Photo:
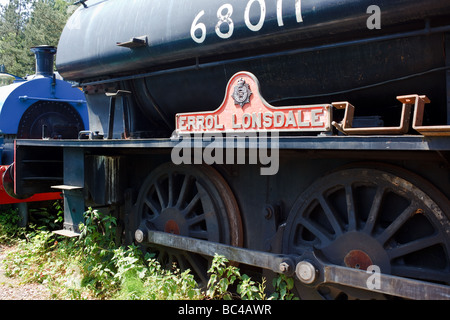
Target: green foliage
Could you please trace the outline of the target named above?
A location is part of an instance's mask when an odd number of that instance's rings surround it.
[[[35,65],[34,56],[30,50],[31,47],[41,45],[48,45],[57,46],[62,31],[65,24],[71,13],[70,6],[73,1],[67,0],[9,0],[9,3],[4,6],[0,6],[0,64],[4,64],[8,72],[23,77],[29,74],[33,74]]]
[[[137,268],[135,273],[126,273],[122,280],[121,289],[113,299],[142,300],[198,300],[204,298],[192,274],[190,274],[189,270],[181,272],[178,268],[173,271],[163,269],[157,260],[150,258],[147,262],[145,269]]]
[[[24,282],[33,282],[42,283],[49,279],[49,275],[48,271],[55,271],[54,267],[51,262],[52,260],[51,254],[52,248],[55,244],[55,240],[51,237],[53,236],[50,232],[47,231],[43,232],[39,232],[26,238],[32,239],[32,242],[25,239],[19,240],[16,250],[14,250],[8,253],[8,258],[5,263],[6,267],[6,274],[10,276],[13,275],[18,276]]]
[[[279,276],[273,279],[273,285],[275,289],[275,291],[272,295],[271,297],[276,300],[297,300],[298,298],[294,296],[294,295],[291,291],[294,287],[294,279],[286,276],[287,275],[280,274]]]
[[[0,244],[10,244],[16,241],[16,239],[23,235],[25,229],[18,226],[18,225],[21,220],[20,216],[17,209],[8,208],[8,209],[0,211]]]
[[[28,203],[29,220],[29,224],[26,228],[19,226],[22,218],[19,213],[19,209],[15,208],[11,205],[5,205],[0,207],[0,244],[11,244],[22,238],[26,238],[28,234],[33,234],[36,230],[49,231],[61,228],[63,219],[63,209],[60,201],[56,201],[52,202],[46,202],[47,206],[44,205],[37,207],[34,204]]]
[[[35,226],[38,230],[49,231],[55,230],[62,229],[64,213],[62,205],[62,200],[58,200],[53,202],[44,202],[39,207],[28,203],[29,221],[30,225]]]
[[[8,72],[24,76],[32,70],[32,65],[30,66],[32,59],[31,52],[26,52],[26,47],[24,31],[26,24],[26,22],[29,18],[29,12],[28,8],[32,0],[10,0],[6,6],[1,8],[0,15],[0,62],[5,65]]]
[[[90,208],[84,213],[85,223],[80,225],[81,235],[77,242],[84,255],[83,265],[85,276],[83,280],[84,285],[94,291],[96,295],[104,295],[111,290],[115,290],[117,284],[114,277],[115,271],[114,261],[113,260],[115,246],[115,236],[116,218],[109,215],[104,215],[97,211]]]
[[[234,283],[241,276],[238,268],[230,265],[226,265],[230,262],[224,257],[216,254],[208,271],[210,274],[210,278],[207,285],[207,296],[212,299],[217,299],[232,300],[232,294],[228,291],[228,287]]]
[[[224,299],[260,300],[269,299],[292,299],[293,279],[280,276],[274,280],[275,293],[267,298],[265,278],[260,283],[243,274],[224,257],[217,254],[213,259],[209,272],[210,277],[205,291],[201,289],[189,270],[182,271],[174,267],[170,270],[164,269],[159,262],[148,254],[144,256],[138,246],[133,245],[126,247],[118,245],[116,239],[116,218],[106,215],[90,208],[85,214],[85,223],[80,226],[82,233],[78,239],[71,239],[58,236],[42,228],[28,229],[23,239],[18,240],[14,250],[10,251],[4,263],[7,275],[20,278],[24,282],[36,282],[46,284],[52,292],[55,299],[105,299],[138,300],[179,300]],[[3,227],[3,221],[0,214],[0,227]],[[42,220],[54,220],[50,217]]]
[[[229,300],[233,299],[252,300],[262,300],[266,299],[265,289],[266,289],[264,278],[260,284],[253,280],[246,274],[242,275],[237,267],[230,265],[228,260],[224,257],[216,254],[212,262],[211,268],[209,270],[210,276],[207,287],[206,296],[211,299],[218,299]],[[229,291],[229,287],[237,283],[237,289],[236,291],[237,295]]]
[[[81,225],[82,234],[78,241],[84,257],[82,261],[84,277],[82,281],[82,286],[89,288],[96,296],[101,298],[128,299],[132,300],[141,299],[157,300],[176,299],[198,299],[200,292],[194,278],[189,272],[171,271],[164,270],[157,261],[148,256],[144,256],[137,246],[133,245],[126,247],[116,245],[116,219],[109,215],[104,215],[97,211],[90,208],[85,214],[85,224]]]
[[[261,284],[254,281],[248,276],[244,274],[242,277],[242,280],[237,289],[237,293],[240,294],[242,300],[265,300],[267,299],[265,291],[266,289],[266,280],[267,279],[263,278]]]
[[[148,256],[144,256],[138,247],[133,245],[126,248],[122,246],[118,247],[116,243],[116,219],[108,215],[103,215],[96,210],[89,209],[85,214],[85,225],[81,225],[82,235],[78,241],[81,245],[85,254],[84,265],[85,278],[83,280],[83,284],[95,292],[96,297],[133,300],[140,299],[158,300],[173,299],[195,299],[201,295],[193,276],[189,272],[171,271],[164,270],[157,261]]]

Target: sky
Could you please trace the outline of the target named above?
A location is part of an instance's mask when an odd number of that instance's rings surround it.
[[[0,0],[0,4],[3,5],[4,5],[10,1],[8,0]]]

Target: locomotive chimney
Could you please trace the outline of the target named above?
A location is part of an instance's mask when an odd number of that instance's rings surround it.
[[[30,49],[35,54],[36,62],[36,76],[52,77],[53,75],[54,56],[56,53],[56,48],[52,46],[43,45],[41,46],[37,46]]]

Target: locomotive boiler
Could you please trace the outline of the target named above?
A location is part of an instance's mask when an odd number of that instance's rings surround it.
[[[144,251],[153,251],[162,263],[191,270],[202,284],[211,258],[216,252],[269,278],[279,272],[295,278],[295,293],[306,299],[394,298],[445,299],[450,295],[450,165],[450,106],[449,102],[450,78],[450,4],[444,1],[286,0],[164,0],[144,1],[86,0],[67,22],[58,45],[57,66],[64,78],[76,82],[84,91],[88,105],[89,129],[79,132],[79,139],[41,140],[17,139],[15,148],[14,191],[19,195],[63,189],[65,205],[65,223],[60,235],[77,236],[87,206],[114,214],[120,221],[122,241],[138,243]],[[56,162],[63,164],[64,170],[43,182],[38,171]],[[380,281],[371,286],[367,280],[375,269]]]

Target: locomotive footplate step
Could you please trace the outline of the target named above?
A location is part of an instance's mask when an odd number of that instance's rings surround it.
[[[53,233],[59,235],[70,238],[74,238],[80,236],[80,233],[73,232],[73,231],[63,229],[61,230],[57,230],[53,231]]]
[[[83,188],[78,186],[64,185],[57,185],[55,186],[51,186],[52,189],[67,190],[78,190]]]

